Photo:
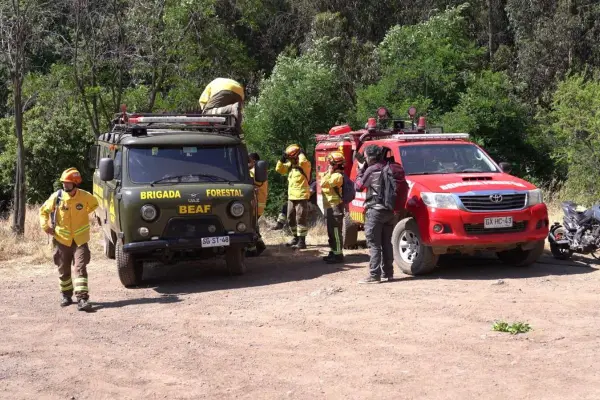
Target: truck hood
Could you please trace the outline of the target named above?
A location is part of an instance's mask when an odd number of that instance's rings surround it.
[[[417,184],[422,186],[422,190],[440,193],[459,193],[494,190],[511,190],[520,191],[536,189],[534,185],[526,181],[505,173],[491,173],[487,174],[479,173],[475,174],[469,173],[463,174],[447,174],[425,175],[407,175],[406,178],[410,185]]]

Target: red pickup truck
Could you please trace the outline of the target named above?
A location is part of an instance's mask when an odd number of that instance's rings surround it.
[[[548,213],[541,191],[532,184],[509,174],[509,163],[498,164],[480,147],[469,140],[469,135],[464,133],[432,133],[426,129],[425,119],[421,116],[418,127],[409,130],[404,128],[404,121],[394,121],[391,128],[382,127],[382,122],[371,118],[365,129],[354,131],[347,125],[333,127],[327,135],[316,135],[317,181],[327,169],[326,155],[333,150],[342,151],[346,158],[346,173],[352,180],[356,179],[358,162],[353,162],[356,152],[361,153],[370,144],[385,147],[387,159],[398,161],[404,167],[409,188],[405,209],[406,216],[397,223],[393,235],[394,261],[405,274],[416,275],[428,273],[436,267],[440,255],[454,253],[473,254],[479,251],[494,251],[502,262],[518,266],[531,265],[541,256],[549,229]],[[349,204],[344,222],[344,247],[350,248],[356,245],[358,231],[363,228],[365,192],[357,192],[355,199]],[[317,203],[323,208],[321,189],[317,184]],[[378,111],[380,117],[386,114]]]

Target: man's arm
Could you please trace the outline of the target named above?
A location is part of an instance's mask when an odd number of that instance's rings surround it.
[[[282,175],[284,175],[288,173],[291,166],[291,163],[288,161],[284,163],[279,160],[278,159],[275,170]]]
[[[361,191],[368,187],[371,183],[371,177],[374,167],[375,166],[371,166],[365,169],[359,169],[359,171],[357,177],[355,181],[355,187],[356,191]]]
[[[91,213],[97,209],[99,205],[98,201],[96,197],[90,194],[89,196],[88,194],[87,207],[87,212],[88,214]]]
[[[47,233],[51,233],[51,228],[49,224],[50,222],[50,215],[53,209],[56,196],[54,193],[50,198],[45,201],[39,211],[39,217],[40,225],[42,230]]]
[[[298,158],[298,162],[300,167],[304,172],[309,179],[310,179],[311,173],[311,166],[310,162],[304,154],[305,153],[300,153],[300,154]]]
[[[210,98],[212,81],[204,90],[201,95],[199,101],[202,110],[203,109],[204,109]]]

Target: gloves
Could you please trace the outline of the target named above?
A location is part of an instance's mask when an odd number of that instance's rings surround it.
[[[284,150],[280,159],[281,162],[283,163],[287,162],[287,155],[285,151]]]
[[[366,163],[364,161],[362,162],[358,162],[358,166],[359,170],[363,170],[367,168],[364,167],[366,167]]]

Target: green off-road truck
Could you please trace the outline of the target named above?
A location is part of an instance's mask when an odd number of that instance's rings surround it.
[[[245,247],[257,241],[257,202],[252,179],[248,170],[248,153],[239,128],[239,115],[210,115],[130,114],[124,111],[116,116],[111,132],[101,135],[90,151],[90,163],[95,169],[93,180],[93,192],[100,204],[96,216],[104,234],[104,252],[107,257],[116,260],[118,276],[125,287],[138,285],[142,278],[144,261],[158,260],[168,264],[184,260],[194,260],[224,255],[229,273],[239,275],[245,272]],[[266,162],[258,162],[255,168],[255,178],[259,183],[267,179]]]

